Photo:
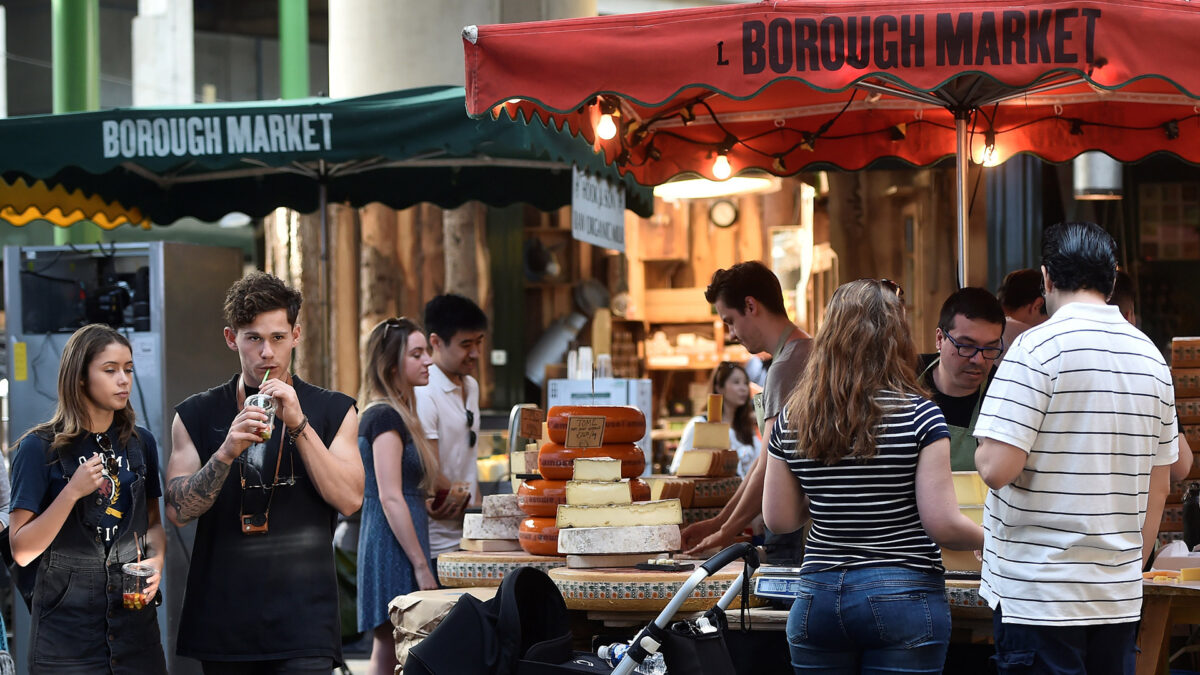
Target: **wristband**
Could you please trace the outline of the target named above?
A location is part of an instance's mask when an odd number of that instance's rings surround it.
[[[309,423],[307,415],[305,415],[299,426],[295,430],[287,429],[286,432],[293,443],[294,444],[307,428]]]

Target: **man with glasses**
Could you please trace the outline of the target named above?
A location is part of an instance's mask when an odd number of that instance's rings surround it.
[[[328,675],[341,661],[341,632],[332,542],[335,516],[358,512],[363,499],[364,471],[357,444],[357,415],[351,397],[311,385],[289,372],[292,352],[300,338],[299,313],[302,295],[273,275],[254,271],[229,288],[224,307],[226,345],[238,355],[240,371],[223,384],[189,397],[175,408],[165,498],[168,516],[179,528],[194,520],[197,524],[178,635],[177,654],[199,659],[206,675],[301,673]],[[274,426],[264,408],[243,403],[257,393],[271,398],[274,404]],[[249,447],[264,443],[258,461],[247,458]]]
[[[973,430],[994,366],[1004,347],[1005,313],[999,301],[988,291],[982,288],[968,287],[959,290],[949,296],[942,306],[935,336],[937,353],[922,355],[921,369],[923,382],[932,390],[934,402],[941,408],[951,435],[951,468],[955,471],[973,471],[976,446]]]
[[[429,384],[415,388],[418,414],[427,437],[437,448],[440,474],[435,485],[440,495],[429,503],[429,537],[432,569],[436,570],[436,559],[440,554],[459,549],[462,536],[463,511],[466,506],[479,503],[476,458],[480,419],[478,383],[473,375],[479,365],[488,324],[486,314],[471,300],[458,294],[444,294],[431,299],[424,308],[424,321],[434,362],[429,369]]]
[[[1061,223],[1043,231],[1041,271],[1049,320],[1021,334],[1007,353],[986,396],[975,432],[980,442],[975,458],[980,475],[990,488],[983,515],[985,534],[980,593],[992,609],[997,663],[999,672],[1134,674],[1138,624],[1142,611],[1143,583],[1141,572],[1155,542],[1177,448],[1176,413],[1171,374],[1155,344],[1104,301],[1113,289],[1117,263],[1117,245],[1106,231],[1093,223]]]

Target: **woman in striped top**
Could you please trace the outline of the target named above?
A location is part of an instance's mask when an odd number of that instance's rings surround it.
[[[982,548],[983,530],[959,512],[951,478],[949,435],[939,408],[926,398],[913,367],[917,359],[896,285],[861,279],[839,287],[832,297],[805,371],[771,436],[763,505],[764,522],[773,532],[791,532],[812,518],[801,573],[801,588],[789,614],[787,633],[795,673],[941,672],[949,639],[950,621],[938,545],[965,550]]]

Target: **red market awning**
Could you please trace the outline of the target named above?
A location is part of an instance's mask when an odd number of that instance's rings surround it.
[[[990,164],[1022,152],[1053,162],[1066,161],[1085,151],[1100,150],[1126,163],[1163,151],[1197,164],[1200,157],[1200,6],[1184,0],[1045,1],[1019,5],[993,1],[871,0],[781,1],[531,23],[464,28],[467,112],[473,116],[504,115],[567,127],[643,184],[658,184],[687,172],[715,178],[757,168],[781,176],[818,168],[860,169],[886,158],[923,166],[954,155],[959,158],[960,196],[965,189],[966,159]],[[601,138],[596,130],[606,112],[616,124],[610,139]],[[729,174],[713,172],[720,155],[728,162]]]

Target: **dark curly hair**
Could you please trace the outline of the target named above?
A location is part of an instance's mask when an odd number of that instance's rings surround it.
[[[782,289],[778,277],[765,265],[758,261],[746,261],[734,265],[727,269],[718,269],[712,276],[711,282],[705,291],[705,300],[711,304],[720,299],[723,304],[741,314],[746,310],[746,297],[753,297],[765,308],[773,314],[783,316],[787,315]]]
[[[302,294],[289,286],[276,276],[255,270],[233,284],[227,293],[224,304],[223,313],[226,324],[235,331],[252,323],[259,314],[280,309],[286,309],[289,324],[295,326],[302,302]]]

